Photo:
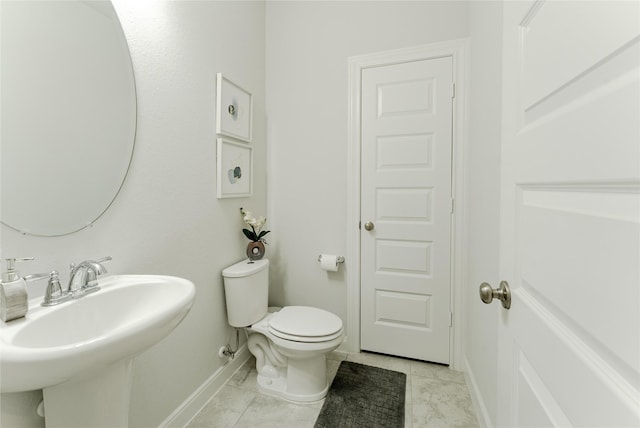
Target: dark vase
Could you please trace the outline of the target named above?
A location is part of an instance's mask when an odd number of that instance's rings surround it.
[[[247,256],[250,260],[259,260],[263,258],[265,253],[265,248],[263,243],[259,241],[251,241],[247,246],[246,252]]]

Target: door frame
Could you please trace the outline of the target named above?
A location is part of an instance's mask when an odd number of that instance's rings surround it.
[[[465,179],[464,156],[466,144],[468,71],[467,73],[469,39],[465,38],[418,46],[349,57],[348,62],[349,73],[348,86],[348,134],[347,237],[347,258],[350,268],[346,270],[347,290],[347,334],[343,348],[350,352],[360,352],[360,279],[361,256],[360,252],[361,186],[361,82],[362,70],[366,68],[439,58],[450,56],[453,60],[453,80],[455,84],[455,96],[453,101],[452,134],[452,196],[454,203],[451,227],[451,299],[452,325],[450,333],[450,367],[461,370],[463,366],[462,357],[462,344],[464,320],[463,307],[464,250],[464,187]]]

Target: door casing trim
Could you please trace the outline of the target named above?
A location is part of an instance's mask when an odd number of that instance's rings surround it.
[[[466,134],[468,107],[467,97],[468,77],[467,69],[469,40],[465,38],[363,55],[349,57],[348,62],[349,73],[348,102],[348,141],[347,232],[347,258],[350,262],[346,272],[347,288],[347,339],[342,348],[350,352],[360,352],[360,227],[361,149],[360,145],[361,131],[361,80],[362,70],[367,68],[450,56],[453,60],[453,79],[455,83],[455,97],[453,101],[452,164],[452,197],[456,204],[452,215],[451,236],[451,303],[452,321],[450,347],[450,367],[463,370],[463,328],[465,320],[462,309],[464,266],[463,238],[464,234],[464,184],[465,180],[464,155],[466,151]]]

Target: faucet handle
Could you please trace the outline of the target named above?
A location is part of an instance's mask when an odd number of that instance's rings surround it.
[[[96,260],[96,264],[97,262],[100,266],[101,267],[100,272],[96,272],[99,274],[103,274],[108,273],[106,269],[102,264],[104,263],[112,260],[112,258],[111,256],[107,256],[100,259]]]
[[[102,263],[113,260],[111,256],[107,256],[105,257],[104,257],[95,261],[98,263]]]
[[[68,293],[63,293],[59,280],[58,276],[58,272],[54,270],[50,272],[51,273],[46,275],[49,276],[49,279],[43,302],[40,304],[43,306],[53,306],[64,302],[72,298],[72,294]]]
[[[72,297],[70,294],[63,294],[60,284],[57,271],[54,270],[49,273],[30,274],[22,278],[27,282],[40,280],[45,278],[49,278],[48,284],[45,293],[44,299],[41,306],[53,306],[68,300]]]
[[[32,281],[36,281],[42,279],[50,277],[50,273],[40,273],[36,274],[32,274],[24,276],[23,279],[28,282]]]

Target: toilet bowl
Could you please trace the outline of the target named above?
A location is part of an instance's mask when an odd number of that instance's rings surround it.
[[[265,259],[253,262],[244,261],[231,266],[223,271],[228,318],[231,325],[239,328],[244,327],[249,334],[248,343],[249,351],[255,356],[258,386],[262,392],[296,402],[312,402],[324,398],[329,388],[326,366],[326,354],[337,348],[344,339],[344,330],[342,320],[333,313],[317,308],[305,306],[290,306],[282,308],[267,308],[268,272],[269,261]]]
[[[292,306],[282,308],[279,312],[269,313],[262,319],[248,328],[250,333],[248,345],[250,351],[256,358],[256,369],[258,373],[258,384],[263,392],[280,396],[291,401],[306,402],[321,400],[326,394],[329,386],[326,371],[326,360],[325,355],[338,347],[344,339],[344,334],[341,319],[333,314],[313,307]],[[326,323],[316,325],[327,329],[305,332],[300,332],[299,324],[309,323],[305,315],[318,320],[322,318]],[[299,322],[296,329],[295,323],[296,318]],[[286,323],[282,322],[285,317]]]

